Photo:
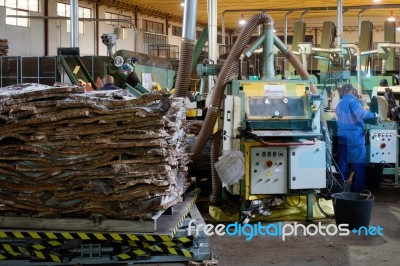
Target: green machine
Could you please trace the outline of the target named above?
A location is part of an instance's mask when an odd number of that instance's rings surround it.
[[[312,220],[312,202],[315,189],[321,189],[326,187],[326,145],[322,138],[320,123],[320,116],[321,96],[310,92],[311,80],[283,80],[267,79],[256,81],[234,80],[227,90],[229,92],[224,101],[223,142],[223,149],[225,153],[240,149],[244,155],[244,178],[236,188],[227,186],[229,191],[237,191],[245,201],[251,205],[255,202],[262,202],[268,198],[285,195],[307,195],[307,219]],[[247,212],[247,219],[250,214],[244,209],[242,215]]]
[[[131,64],[134,68],[135,71],[138,76],[142,86],[147,90],[151,90],[152,86],[152,82],[158,83],[162,88],[166,88],[169,90],[173,89],[174,80],[176,72],[173,68],[172,64],[170,60],[165,58],[157,57],[152,56],[140,53],[130,51],[126,50],[120,50],[115,52],[113,56],[114,60],[109,64],[109,68],[110,74],[114,76],[116,84],[121,87],[123,87],[126,79],[126,77],[118,68],[125,63]]]

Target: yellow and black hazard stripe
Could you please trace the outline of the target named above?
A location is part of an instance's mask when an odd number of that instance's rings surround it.
[[[0,260],[4,260],[12,258],[13,259],[17,257],[24,256],[31,256],[25,247],[18,246],[14,246],[7,244],[0,244],[0,250],[4,251],[0,254]]]
[[[35,249],[32,253],[32,256],[44,261],[59,262],[60,264],[63,260],[63,257],[57,254],[52,253],[48,252],[44,252],[36,250]]]
[[[132,259],[136,259],[140,257],[148,257],[151,255],[145,251],[141,249],[134,249],[127,252],[121,253],[117,255],[116,256],[119,261],[124,261]]]
[[[34,249],[39,251],[51,249],[55,247],[61,246],[63,243],[62,241],[54,240],[49,240],[51,241],[47,241],[40,243],[36,244],[32,244],[31,247]]]
[[[187,236],[183,237],[175,238],[171,241],[181,244],[184,244],[185,246],[190,245],[192,245],[193,241],[193,236]]]
[[[178,255],[183,256],[189,258],[193,258],[193,253],[190,251],[186,249],[177,248],[174,246],[155,245],[148,248],[149,249],[150,249],[154,252],[162,253],[170,255]]]
[[[190,211],[195,204],[196,203],[197,195],[192,199],[192,201],[183,214],[181,218],[175,227],[172,231],[172,236],[176,236],[175,235],[178,230],[182,225],[184,221],[188,215]]]
[[[0,231],[0,239],[10,238],[23,239],[29,238],[30,239],[52,239],[73,240],[77,239],[80,240],[103,241],[111,240],[116,241],[127,241],[131,240],[136,241],[161,242],[164,241],[171,241],[171,236],[167,235],[152,235],[148,234],[138,235],[134,234],[102,233],[95,233],[73,232],[45,232],[23,231]]]
[[[27,252],[26,248],[21,246],[15,246],[8,244],[0,244],[0,250],[3,250],[8,253],[12,255],[17,256],[22,254],[26,254]]]

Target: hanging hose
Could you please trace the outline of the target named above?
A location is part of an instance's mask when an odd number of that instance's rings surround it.
[[[218,160],[219,155],[220,157],[221,147],[222,132],[223,131],[219,130],[214,134],[212,141],[211,154],[211,164],[212,186],[212,193],[210,197],[211,203],[218,204],[221,202],[222,198],[222,183],[214,166],[214,165]]]
[[[196,37],[196,24],[197,4],[197,0],[192,0],[190,1],[186,0],[185,3],[184,8],[183,27],[182,31],[181,52],[178,71],[177,76],[175,87],[175,91],[173,97],[186,97],[189,88],[192,69],[193,57],[194,46]]]
[[[273,21],[269,15],[264,13],[260,13],[253,16],[242,30],[229,55],[221,70],[216,83],[210,105],[208,107],[207,113],[202,127],[192,150],[192,156],[195,157],[199,155],[203,149],[212,133],[214,126],[220,111],[220,107],[224,93],[225,85],[230,81],[232,73],[236,69],[239,59],[253,32],[259,24],[261,24],[267,21]]]
[[[190,80],[192,68],[193,55],[194,47],[194,41],[187,39],[183,39],[181,45],[181,52],[179,66],[175,88],[174,97],[186,97],[188,89],[190,84]]]

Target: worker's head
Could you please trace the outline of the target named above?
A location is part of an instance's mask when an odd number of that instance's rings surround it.
[[[106,83],[110,84],[114,84],[114,80],[113,76],[109,75],[105,75],[103,78],[103,84],[107,84]]]
[[[347,94],[351,94],[356,95],[356,90],[351,83],[346,83],[342,85],[341,90],[342,95]]]
[[[389,86],[388,81],[386,79],[382,79],[380,82],[380,86],[382,87],[386,87]]]
[[[127,75],[129,75],[132,71],[133,73],[133,69],[134,69],[132,65],[126,63],[121,66],[121,70]]]

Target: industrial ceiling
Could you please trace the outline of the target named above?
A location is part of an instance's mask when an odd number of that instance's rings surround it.
[[[373,18],[378,20],[381,19],[382,23],[392,14],[400,22],[400,0],[307,0],[303,1],[297,0],[284,0],[280,1],[262,0],[216,0],[217,4],[218,27],[221,28],[223,23],[226,30],[230,31],[241,30],[238,21],[241,17],[250,18],[253,14],[264,10],[272,16],[276,25],[283,25],[285,16],[290,11],[294,11],[287,16],[289,22],[297,20],[303,17],[307,23],[307,19],[321,19],[321,23],[326,20],[337,21],[337,7],[341,2],[343,11],[343,19],[349,18],[353,18],[354,24],[349,26],[356,26],[357,18],[359,14],[363,17]],[[163,17],[172,21],[182,21],[184,8],[180,4],[185,0],[98,0],[99,4],[103,4],[124,7],[154,16]],[[198,0],[197,17],[197,21],[199,25],[206,25],[208,16],[207,7],[208,0]]]

